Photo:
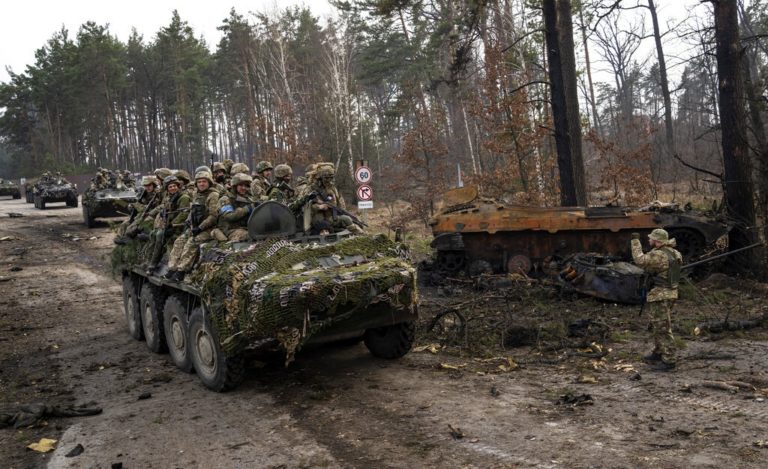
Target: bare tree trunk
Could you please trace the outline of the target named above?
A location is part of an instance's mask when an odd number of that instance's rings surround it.
[[[592,76],[591,69],[591,64],[589,54],[589,50],[586,32],[586,27],[583,16],[583,5],[579,4],[580,27],[585,57],[586,70],[587,74],[589,91],[589,98],[593,119],[593,123],[599,135],[602,135],[599,118],[596,106],[596,101]]]
[[[729,213],[737,221],[734,227],[729,233],[729,248],[733,250],[753,243],[755,239],[755,213],[753,195],[753,188],[745,129],[746,123],[744,108],[741,59],[742,49],[740,43],[736,0],[721,0],[714,3],[716,50],[720,103],[719,108],[724,170],[724,180],[726,201]],[[728,257],[729,265],[735,269],[756,272],[760,266],[756,256],[748,254]]]
[[[656,49],[659,66],[660,82],[664,105],[664,114],[667,148],[670,156],[676,154],[673,127],[671,100],[667,75],[667,69],[661,40],[661,36],[656,9],[654,0],[648,0],[648,6],[651,16],[653,25],[655,45]]]

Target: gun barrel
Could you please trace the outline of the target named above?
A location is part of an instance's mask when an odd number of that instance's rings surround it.
[[[701,260],[691,263],[681,267],[681,270],[688,269],[700,265],[722,258],[741,252],[752,249],[759,246],[763,245],[762,241],[751,245],[730,251],[717,255]]]

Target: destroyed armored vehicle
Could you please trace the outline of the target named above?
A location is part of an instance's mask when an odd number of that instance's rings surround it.
[[[20,199],[21,195],[20,190],[18,185],[12,181],[0,178],[0,196],[10,196],[14,199]]]
[[[129,214],[130,204],[133,204],[137,199],[137,194],[134,188],[126,187],[119,179],[114,186],[97,190],[93,189],[88,189],[84,194],[82,200],[82,205],[83,219],[86,226],[90,228],[94,226],[96,218],[109,218],[125,216]]]
[[[393,359],[405,355],[413,346],[417,314],[416,272],[407,260],[407,249],[383,236],[352,236],[347,231],[326,235],[313,236],[298,230],[296,217],[283,205],[270,200],[254,208],[248,222],[249,241],[241,243],[209,243],[202,246],[195,268],[181,283],[167,280],[159,275],[167,271],[165,259],[152,276],[145,271],[146,249],[138,240],[114,248],[112,259],[113,268],[122,275],[124,307],[130,334],[137,339],[144,339],[153,352],[168,351],[177,367],[187,372],[195,370],[205,386],[217,391],[233,388],[242,380],[246,355],[258,351],[278,351],[286,354],[286,365],[292,360],[296,351],[305,344],[347,339],[362,340],[374,356]]]
[[[78,195],[77,186],[71,183],[61,176],[51,176],[49,177],[41,177],[33,187],[33,198],[34,206],[39,209],[45,209],[47,203],[65,202],[68,207],[78,207]]]
[[[677,249],[682,253],[686,263],[696,259],[705,253],[706,249],[730,230],[726,224],[689,212],[669,207],[638,209],[623,207],[567,207],[545,208],[504,204],[497,201],[480,198],[475,187],[466,187],[446,192],[443,198],[443,208],[430,222],[434,237],[431,245],[436,252],[436,268],[446,272],[466,272],[471,275],[486,273],[531,273],[540,272],[545,262],[554,257],[561,259],[576,252],[596,252],[626,260],[631,259],[630,246],[631,232],[646,234],[659,227],[667,229],[671,238],[677,238]]]

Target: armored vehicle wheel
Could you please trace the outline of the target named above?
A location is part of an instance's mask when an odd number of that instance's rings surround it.
[[[33,203],[34,201],[32,192],[28,191],[26,191],[25,194],[26,203]]]
[[[364,337],[364,342],[366,346],[373,355],[380,358],[394,359],[402,357],[410,351],[413,345],[415,338],[415,326],[413,322],[404,322],[393,325],[372,329],[366,330]]]
[[[148,348],[155,353],[161,353],[167,351],[167,346],[164,333],[163,314],[163,308],[165,301],[165,296],[160,288],[158,288],[147,282],[142,287],[139,299],[143,332]]]
[[[20,199],[21,197],[20,193],[15,194],[13,195],[13,199]]]
[[[202,307],[197,307],[192,312],[189,325],[189,332],[191,356],[194,367],[200,379],[206,387],[219,392],[234,388],[241,383],[244,377],[244,363],[242,357],[228,357],[222,349],[216,328],[212,326],[209,320],[204,313]]]
[[[84,222],[87,227],[89,228],[93,228],[95,219],[91,217],[90,210],[88,206],[86,205],[82,205],[82,209]]]
[[[176,366],[183,371],[189,373],[193,371],[189,348],[189,342],[187,314],[184,300],[178,294],[172,294],[166,300],[163,310],[164,328],[167,346],[171,359]]]
[[[123,276],[123,297],[124,309],[129,332],[131,336],[137,340],[141,340],[144,338],[141,323],[140,307],[137,292],[138,289],[135,280],[129,275]]]

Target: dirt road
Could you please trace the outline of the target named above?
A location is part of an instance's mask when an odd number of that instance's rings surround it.
[[[556,361],[535,360],[531,349],[513,349],[485,361],[455,353],[412,353],[397,362],[372,358],[362,345],[324,347],[304,351],[287,370],[277,363],[251,367],[245,383],[232,392],[219,394],[206,390],[194,375],[177,371],[166,355],[153,355],[144,344],[129,338],[123,318],[120,284],[110,274],[109,261],[113,235],[106,224],[90,230],[83,226],[79,209],[55,208],[39,211],[22,201],[0,199],[0,264],[0,408],[35,402],[57,405],[90,403],[104,409],[101,414],[89,417],[47,419],[46,426],[23,429],[0,429],[0,467],[107,468],[119,462],[124,467],[285,467],[763,467],[768,459],[767,344],[764,330],[706,340],[688,340],[679,369],[672,373],[652,373],[638,360],[646,348],[642,329],[625,341],[610,343],[611,353],[603,360],[574,357]],[[57,439],[56,451],[44,455],[24,449],[42,437]],[[608,316],[636,315],[636,309],[614,308],[602,311]],[[85,451],[77,457],[64,456],[79,443]],[[750,305],[761,308],[766,298],[757,296]],[[9,218],[9,212],[21,213],[23,217]],[[715,387],[710,383],[739,383]]]

